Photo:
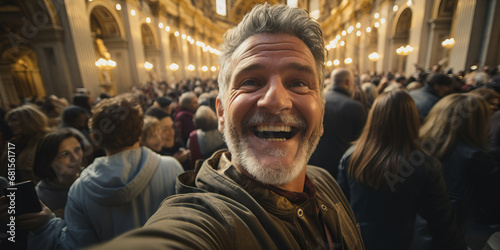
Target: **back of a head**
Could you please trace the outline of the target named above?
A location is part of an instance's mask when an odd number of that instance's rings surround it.
[[[453,84],[453,80],[448,76],[444,74],[438,73],[434,73],[436,74],[433,74],[428,78],[426,83],[430,86],[439,85],[446,86],[450,86]]]
[[[160,108],[153,108],[148,110],[147,110],[145,114],[147,116],[151,116],[157,118],[159,120],[160,120],[170,115],[167,112]]]
[[[311,18],[307,12],[303,9],[290,7],[282,4],[271,6],[268,3],[256,5],[243,19],[238,25],[227,32],[224,37],[224,41],[221,47],[222,55],[219,57],[220,71],[218,79],[219,87],[219,97],[222,101],[222,105],[225,105],[225,100],[229,87],[232,68],[233,55],[235,51],[245,40],[254,35],[261,34],[286,34],[294,36],[303,41],[310,50],[315,60],[318,73],[318,80],[320,88],[320,93],[323,94],[325,49],[323,35],[321,28],[317,21]]]
[[[107,150],[119,150],[133,145],[140,140],[139,139],[142,132],[143,120],[143,115],[141,107],[133,96],[126,94],[103,100],[93,108],[93,115],[89,122],[92,136],[98,145],[100,145]]]
[[[61,127],[74,127],[74,124],[76,120],[79,116],[83,114],[88,115],[86,110],[83,108],[79,106],[74,105],[70,105],[63,110],[61,117],[62,118],[61,123]]]
[[[369,74],[365,73],[361,75],[360,78],[360,82],[361,84],[366,82],[370,82],[370,81],[371,78]]]
[[[348,169],[348,174],[356,181],[377,190],[389,187],[392,189],[396,187],[387,182],[384,176],[389,172],[396,173],[403,160],[407,159],[412,151],[418,148],[416,141],[418,138],[419,118],[417,109],[413,100],[405,91],[395,90],[394,91],[386,92],[378,96],[373,105],[369,113],[365,127],[360,137],[356,142],[356,147],[352,154]]]
[[[457,141],[461,140],[480,148],[486,147],[487,143],[488,120],[490,114],[488,105],[486,101],[478,95],[469,93],[462,94],[452,94],[445,97],[435,104],[428,114],[420,131],[421,137],[427,144],[432,143],[433,148],[427,148],[430,153],[438,158],[444,156]]]
[[[169,107],[172,102],[169,98],[165,97],[160,97],[155,100],[161,108]]]
[[[348,86],[353,83],[349,83],[349,82],[354,80],[353,77],[353,75],[351,71],[345,68],[338,68],[334,70],[331,75],[331,79],[333,86],[343,87]]]
[[[406,92],[399,90],[392,90],[394,91],[385,92],[377,97],[374,102],[368,116],[364,133],[368,133],[366,136],[376,137],[376,141],[385,145],[400,146],[407,145],[418,138],[418,132],[420,125],[418,112],[415,104],[413,100]]]
[[[196,112],[193,118],[193,121],[197,128],[201,129],[203,131],[208,131],[216,129],[218,125],[217,118],[214,112],[210,107],[206,106],[200,106]]]
[[[364,91],[367,99],[370,103],[373,103],[377,96],[377,88],[373,83],[369,82],[363,82],[361,86],[362,91]]]
[[[13,109],[6,113],[6,118],[7,122],[12,116],[17,116],[17,117],[24,128],[27,135],[32,135],[43,134],[51,130],[50,129],[47,116],[34,105],[27,104]]]
[[[196,95],[194,92],[186,92],[181,95],[179,99],[179,106],[183,109],[188,110],[192,110],[193,100],[198,97]]]

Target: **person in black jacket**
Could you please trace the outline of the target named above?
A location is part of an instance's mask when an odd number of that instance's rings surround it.
[[[366,121],[366,111],[362,103],[352,98],[356,88],[353,75],[350,70],[340,68],[334,70],[331,75],[333,85],[332,89],[325,91],[325,109],[323,125],[325,129],[323,134],[315,151],[311,157],[309,164],[325,168],[335,179],[337,176],[339,162],[345,152],[354,140],[358,138]]]
[[[473,215],[475,209],[483,215],[497,217],[497,224],[500,210],[500,173],[499,164],[495,159],[496,155],[488,150],[488,130],[490,114],[490,109],[487,101],[477,94],[466,93],[449,95],[438,102],[431,110],[420,131],[422,143],[431,154],[440,160],[443,166],[443,172],[452,204],[457,217],[458,226],[462,235],[466,235],[467,222]]]
[[[435,240],[435,249],[465,249],[464,238],[460,238],[453,219],[451,205],[446,189],[439,162],[434,158],[426,154],[417,144],[419,124],[419,116],[415,105],[411,97],[404,92],[396,90],[384,93],[376,99],[368,116],[367,123],[360,137],[354,146],[349,149],[342,159],[339,169],[339,183],[354,212],[356,219],[359,223],[366,249],[393,249],[397,250],[411,249],[415,217],[418,212],[429,221],[430,231]]]

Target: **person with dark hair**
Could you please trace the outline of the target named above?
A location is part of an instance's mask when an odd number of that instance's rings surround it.
[[[105,156],[104,149],[95,144],[94,140],[91,138],[89,128],[88,126],[89,114],[85,109],[79,106],[74,105],[70,105],[63,110],[61,117],[61,128],[75,128],[84,135],[87,140],[91,143],[91,147],[89,148],[89,152],[84,159],[84,164],[87,165],[93,162],[94,159],[98,157]]]
[[[83,168],[82,161],[84,154],[90,145],[88,141],[77,130],[69,128],[63,128],[48,134],[41,139],[36,150],[35,157],[34,174],[41,180],[36,184],[36,189],[39,199],[51,210],[59,217],[64,218],[64,209],[66,205],[68,192],[70,187],[79,176]]]
[[[139,139],[142,132],[143,120],[142,110],[136,99],[128,95],[123,95],[102,101],[94,107],[92,117],[89,123],[91,128],[91,136],[106,150],[106,157],[97,158],[93,163],[83,170],[79,178],[74,182],[69,191],[65,212],[65,220],[55,217],[50,209],[42,203],[42,212],[25,214],[21,217],[16,218],[16,224],[23,225],[29,222],[27,229],[32,230],[28,242],[28,248],[45,249],[73,249],[108,240],[131,229],[141,227],[156,210],[162,201],[167,197],[175,193],[176,176],[183,172],[181,165],[172,157],[161,156],[148,149],[139,145]],[[0,200],[0,211],[4,212],[8,205],[4,195]]]
[[[218,150],[195,171],[188,171],[179,176],[178,194],[166,199],[144,227],[127,233],[106,244],[95,247],[99,249],[319,249],[365,249],[354,216],[337,183],[325,169],[307,165],[308,160],[315,148],[323,131],[325,46],[320,26],[305,10],[284,5],[271,6],[267,4],[257,5],[244,17],[242,22],[225,35],[220,60],[219,85],[220,90],[216,102],[219,131],[223,133],[229,150]]]
[[[453,80],[448,76],[444,74],[439,73],[435,73],[429,77],[424,87],[415,90],[409,91],[409,94],[413,99],[417,108],[418,112],[420,116],[420,121],[423,122],[425,117],[426,117],[433,106],[443,97],[451,93],[454,89]]]
[[[63,110],[61,117],[61,127],[71,127],[77,129],[81,132],[83,133],[84,131],[89,132],[88,125],[89,113],[83,108],[79,106],[75,105],[70,105]]]
[[[433,235],[436,239],[436,249],[464,249],[463,238],[460,238],[453,220],[451,204],[447,196],[446,189],[439,162],[424,152],[417,143],[420,123],[416,107],[411,97],[403,91],[395,90],[381,94],[375,101],[369,113],[366,125],[360,137],[346,153],[342,159],[339,168],[339,184],[347,198],[361,227],[364,242],[367,249],[392,249],[396,250],[405,249],[411,249],[413,238],[413,226],[416,214],[420,213],[429,220]]]
[[[155,99],[152,105],[147,109],[146,114],[149,110],[153,109],[158,108],[163,110],[170,115],[172,115],[172,111],[171,106],[172,100],[171,100],[167,97],[160,97],[156,99]]]
[[[72,100],[72,104],[84,108],[88,113],[89,115],[91,112],[91,100],[89,96],[85,93],[77,93],[73,95]]]

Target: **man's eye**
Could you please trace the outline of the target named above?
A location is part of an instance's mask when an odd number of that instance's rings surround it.
[[[289,86],[292,87],[305,87],[308,85],[304,82],[300,81],[296,81],[294,82]]]
[[[249,79],[251,80],[246,80],[241,83],[241,86],[258,86],[258,82],[254,80],[253,80]]]

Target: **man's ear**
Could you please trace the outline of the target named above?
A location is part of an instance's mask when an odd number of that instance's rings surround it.
[[[216,109],[218,120],[218,129],[222,134],[224,130],[224,118],[223,114],[224,110],[223,109],[221,100],[218,97],[216,100]]]

